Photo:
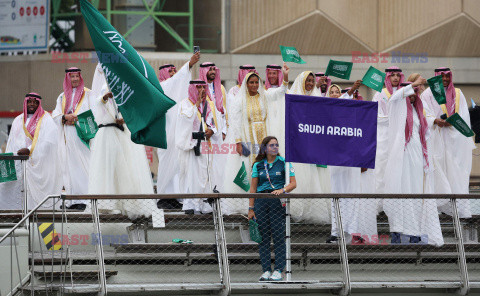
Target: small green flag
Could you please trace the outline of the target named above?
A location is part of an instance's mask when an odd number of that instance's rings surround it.
[[[14,160],[0,160],[0,183],[6,182],[13,181],[17,180],[15,165],[15,164]],[[4,154],[0,154],[0,156],[13,156],[13,153],[2,153]]]
[[[126,124],[131,133],[131,138],[134,143],[166,149],[167,145],[166,136],[166,112],[176,103],[165,95],[154,70],[148,63],[105,18],[88,0],[80,0],[80,6],[83,18],[86,24],[110,89]]]
[[[237,174],[233,182],[240,187],[246,192],[248,192],[250,188],[249,180],[247,174],[246,168],[244,163],[242,160],[242,165]]]
[[[327,165],[317,164],[316,163],[316,167],[327,168]]]
[[[467,137],[471,137],[474,136],[474,133],[468,125],[461,117],[458,113],[454,113],[454,114],[445,120],[449,123],[462,134]]]
[[[255,242],[260,243],[262,242],[262,238],[261,234],[259,230],[259,226],[257,222],[255,220],[251,219],[249,221],[249,229],[250,239]]]
[[[350,79],[351,69],[352,71],[353,64],[352,62],[348,62],[340,61],[330,60],[325,73],[326,76],[334,76],[342,79],[346,79],[346,80]]]
[[[440,105],[445,104],[446,102],[446,97],[445,90],[443,85],[442,76],[438,75],[440,76],[435,76],[427,80],[428,83],[431,91],[435,99],[438,103]]]
[[[77,134],[83,143],[89,147],[89,141],[94,138],[98,130],[98,127],[95,121],[94,116],[91,110],[82,113],[77,116],[78,120],[75,125],[77,133]]]
[[[304,64],[306,63],[300,56],[296,48],[295,47],[291,47],[281,46],[280,44],[281,55],[282,53],[282,58],[284,62],[292,62],[300,64]]]
[[[366,85],[366,86],[371,88],[376,91],[381,92],[382,91],[386,75],[385,73],[377,69],[372,66],[371,65],[362,79],[362,84]]]

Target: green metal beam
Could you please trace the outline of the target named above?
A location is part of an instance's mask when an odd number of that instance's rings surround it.
[[[187,12],[170,12],[162,11],[167,0],[155,0],[153,4],[149,6],[146,0],[142,0],[146,10],[140,11],[114,10],[112,8],[112,0],[106,0],[106,10],[99,10],[111,24],[112,15],[130,15],[143,16],[140,20],[131,27],[124,35],[125,39],[128,36],[150,17],[152,18],[185,49],[189,51],[193,50],[194,21],[193,20],[194,14],[193,5],[195,0],[189,0],[189,7]],[[188,17],[188,40],[184,40],[162,17]],[[51,23],[55,24],[57,20],[72,20],[73,17],[81,16],[81,12],[60,12],[61,0],[52,0],[53,10]],[[101,0],[90,0],[93,5],[98,9]],[[64,35],[68,34],[69,29]]]
[[[186,49],[190,51],[191,51],[191,48],[190,47],[175,30],[167,23],[163,20],[155,16],[153,16],[153,17],[159,25],[161,25],[164,30],[165,30],[178,42]]]

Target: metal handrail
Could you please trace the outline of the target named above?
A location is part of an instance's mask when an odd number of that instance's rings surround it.
[[[247,193],[243,194],[229,193],[210,193],[208,194],[144,194],[106,195],[64,195],[65,200],[91,200],[96,199],[100,200],[109,199],[176,199],[181,198],[185,199],[208,198],[216,199],[223,198],[246,198],[250,197],[263,198],[285,198],[285,195],[276,195],[265,193]],[[289,198],[316,199],[330,199],[335,198],[350,199],[354,198],[373,199],[441,199],[480,199],[480,194],[322,194],[301,194],[291,193],[287,195]]]
[[[28,218],[34,214],[36,210],[37,210],[48,200],[52,198],[59,198],[62,196],[58,195],[49,195],[44,199],[35,207],[28,213],[11,229],[1,238],[0,239],[0,243],[1,243],[11,234],[25,222]]]

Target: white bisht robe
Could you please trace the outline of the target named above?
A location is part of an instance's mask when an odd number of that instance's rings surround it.
[[[65,104],[63,91],[57,98],[55,110],[52,112],[52,116],[59,130],[59,149],[61,157],[61,165],[63,173],[63,179],[65,190],[67,194],[81,195],[88,194],[88,181],[90,154],[90,149],[79,139],[75,126],[62,124],[62,115],[65,114],[63,109]],[[91,102],[92,98],[90,89],[84,88],[85,92],[74,113],[78,115],[91,109]],[[66,206],[82,203],[87,204],[86,200],[75,200]],[[74,88],[72,92],[72,101],[78,88]]]
[[[421,98],[425,105],[427,105],[433,116],[428,118],[429,124],[433,125],[432,134],[433,149],[435,185],[434,193],[451,194],[469,194],[469,189],[470,174],[472,166],[472,150],[475,149],[473,138],[468,138],[464,136],[453,127],[440,127],[433,124],[434,118],[439,118],[445,112],[432,95],[430,87],[422,93]],[[470,127],[470,117],[466,100],[460,89],[456,88],[455,110]],[[472,214],[469,200],[457,200],[457,205],[460,218],[470,218]],[[451,205],[448,199],[437,200],[439,211],[452,215]]]
[[[178,105],[184,98],[188,97],[188,90],[189,82],[192,78],[192,75],[188,61],[174,76],[160,83],[161,86],[167,96],[177,103],[167,111],[166,115],[167,149],[157,149],[158,158],[159,162],[158,166],[157,183],[157,193],[180,193],[179,182],[179,168],[178,149],[175,144],[175,129],[178,110]]]
[[[185,99],[178,105],[178,110],[175,134],[176,132],[175,144],[179,151],[179,164],[180,168],[179,179],[180,191],[184,194],[193,194],[212,193],[213,158],[214,154],[205,152],[210,141],[202,141],[200,147],[201,155],[196,157],[193,148],[197,144],[197,140],[192,138],[192,132],[199,132],[201,121],[201,115],[196,106],[189,99]],[[212,212],[211,206],[205,202],[207,199],[184,199],[182,210],[193,210],[198,213],[207,213]],[[211,127],[215,134],[210,138],[221,137],[221,132],[216,132],[214,114],[215,107],[211,112],[207,113],[206,122]],[[208,129],[204,123],[203,130],[204,132]],[[208,103],[212,106],[212,103]]]
[[[27,161],[26,166],[27,171],[26,176],[28,209],[31,209],[38,205],[43,199],[49,195],[60,195],[62,190],[62,178],[58,152],[58,129],[49,113],[46,111],[38,123],[33,140],[28,137],[24,128],[24,114],[18,116],[14,119],[8,140],[6,149],[6,153],[12,153],[16,154],[19,149],[26,148],[30,149],[31,153],[30,157]],[[13,181],[0,183],[0,209],[21,210],[24,196],[23,191],[23,167],[20,161],[15,161],[15,166],[17,177],[17,181]],[[53,200],[51,199],[42,206],[42,208],[52,209]]]
[[[430,168],[424,171],[424,160],[420,138],[420,122],[415,108],[413,108],[413,130],[410,142],[405,147],[405,129],[407,114],[406,98],[415,93],[411,85],[410,85],[399,90],[392,95],[388,103],[389,116],[388,139],[388,158],[385,173],[385,193],[410,194],[433,193],[433,180],[431,147],[429,140],[429,131],[426,135]],[[439,246],[444,244],[439,220],[436,202],[434,199],[386,199],[383,204],[384,210],[388,217],[391,231],[414,236],[428,237],[428,244]]]
[[[294,193],[331,193],[330,176],[328,168],[317,167],[315,164],[294,163],[297,186]],[[297,199],[293,198],[291,201],[291,210],[292,218],[296,221],[305,221],[325,224],[330,222],[330,199]],[[274,115],[275,119],[270,121],[271,125],[272,135],[277,137],[280,147],[280,153],[285,156],[285,100],[273,101],[270,108],[276,111]],[[309,93],[305,89],[305,82],[309,74],[314,74],[310,71],[305,71],[298,75],[288,93],[298,95],[306,95],[316,97],[320,97],[320,91],[315,87]]]
[[[249,122],[249,112],[247,100],[248,92],[246,82],[251,73],[248,73],[245,78],[237,94],[232,101],[228,111],[229,117],[229,130],[225,142],[230,149],[227,158],[224,182],[224,191],[227,193],[247,193],[233,182],[242,165],[242,160],[245,164],[248,178],[251,179],[251,171],[256,153],[254,148],[258,149],[263,139],[258,139],[253,131],[253,140],[250,136],[249,128],[261,122]],[[282,83],[280,87],[271,89],[267,93],[260,79],[259,84],[257,101],[259,108],[258,112],[266,119],[265,125],[266,131],[265,137],[272,135],[271,126],[271,114],[269,109],[271,105],[279,101],[284,100],[284,95],[287,89],[286,85]],[[222,199],[222,210],[225,215],[238,213],[247,214],[248,210],[248,197],[241,199]],[[252,154],[248,157],[238,155],[235,151],[235,144],[240,141],[246,144],[250,143],[249,148]],[[252,105],[252,112],[254,108]]]
[[[124,132],[113,126],[99,128],[95,138],[90,141],[91,151],[89,182],[88,194],[153,194],[153,185],[145,149],[143,145],[134,144],[131,140],[131,134],[124,123]],[[105,103],[102,96],[109,92],[103,71],[99,65],[95,71],[92,93],[100,93],[92,103],[92,111],[98,125],[115,123],[116,117],[121,118],[113,98],[109,98]],[[130,218],[135,219],[142,216],[149,217],[156,208],[155,200],[151,199],[127,200],[111,199],[113,200],[99,200],[98,208],[108,210],[119,210]],[[96,90],[97,81],[104,81],[101,91]]]

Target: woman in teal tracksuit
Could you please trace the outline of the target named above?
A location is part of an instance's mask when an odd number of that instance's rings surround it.
[[[249,219],[255,218],[259,226],[259,230],[262,237],[262,241],[259,245],[259,252],[263,273],[259,280],[262,281],[278,281],[282,280],[282,273],[285,267],[286,250],[285,241],[285,208],[282,204],[279,198],[250,198],[248,215]],[[278,154],[279,146],[276,138],[270,136],[263,139],[261,144],[259,153],[252,168],[252,181],[250,193],[270,193],[276,195],[284,194],[290,192],[297,187],[293,168],[290,163],[289,172],[290,181],[289,185],[285,186],[285,159]],[[273,237],[275,256],[275,265],[273,273],[271,267],[271,257],[270,244]]]

